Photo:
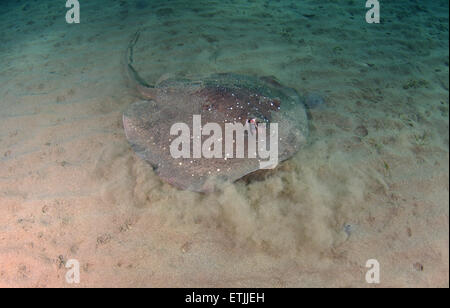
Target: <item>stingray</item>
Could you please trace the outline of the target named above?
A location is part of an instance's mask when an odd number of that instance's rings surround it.
[[[174,157],[171,147],[178,135],[172,135],[171,128],[176,122],[194,126],[193,115],[201,116],[201,125],[216,123],[224,132],[226,123],[241,124],[245,129],[245,152],[251,153],[247,141],[254,134],[260,135],[259,126],[266,125],[268,133],[264,145],[264,138],[257,139],[257,146],[268,145],[271,138],[278,138],[277,158],[279,162],[289,159],[305,144],[308,133],[308,120],[303,100],[294,89],[282,85],[273,77],[259,77],[228,73],[221,73],[199,78],[169,78],[157,84],[152,85],[143,80],[136,69],[133,60],[135,47],[139,39],[138,31],[129,42],[125,58],[126,70],[131,84],[141,98],[126,109],[123,115],[123,124],[126,136],[135,153],[149,163],[161,179],[180,189],[198,192],[209,192],[214,191],[218,183],[235,181],[262,168],[261,157],[240,156],[230,157],[225,154],[225,140],[219,139],[223,146],[212,145],[221,149],[222,156],[205,157],[192,154],[196,136],[191,132],[189,143],[189,156]],[[274,123],[278,124],[276,136],[269,128]],[[237,143],[234,139],[233,146]]]

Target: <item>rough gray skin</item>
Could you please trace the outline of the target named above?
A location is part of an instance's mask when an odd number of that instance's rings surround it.
[[[224,132],[224,124],[238,122],[244,124],[250,117],[266,123],[278,123],[279,146],[279,161],[285,160],[293,156],[306,141],[308,130],[307,116],[304,105],[295,90],[282,86],[271,77],[258,78],[233,74],[217,74],[198,80],[169,79],[156,86],[150,86],[141,78],[133,66],[133,49],[139,38],[138,32],[128,46],[126,58],[126,68],[132,85],[144,99],[130,105],[123,115],[123,123],[127,139],[135,152],[149,163],[163,180],[179,188],[200,192],[208,192],[213,191],[218,182],[228,181],[232,182],[261,168],[257,158],[195,158],[184,158],[174,159],[169,152],[171,142],[176,136],[170,136],[170,128],[175,123],[186,123],[192,129],[192,115],[202,115],[202,125],[213,122],[219,124]],[[203,141],[208,138],[209,134],[203,137]],[[223,140],[222,149],[226,148]]]

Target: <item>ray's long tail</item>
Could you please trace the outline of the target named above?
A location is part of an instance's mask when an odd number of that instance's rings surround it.
[[[156,90],[154,86],[148,84],[139,74],[136,70],[133,65],[134,59],[134,48],[138,41],[140,36],[140,30],[138,30],[132,37],[127,47],[125,58],[126,70],[128,78],[130,82],[130,85],[134,88],[145,98],[151,99],[155,98]]]

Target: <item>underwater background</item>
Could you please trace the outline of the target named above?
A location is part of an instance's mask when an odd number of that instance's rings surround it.
[[[381,287],[449,287],[449,106],[448,1],[380,0],[381,23],[367,24],[364,0],[284,0],[272,1],[248,0],[212,1],[80,0],[80,24],[67,24],[65,0],[2,1],[0,5],[0,286],[55,287],[66,286],[64,264],[70,259],[78,259],[82,268],[80,286],[163,287],[366,287],[366,260],[377,259],[381,265]],[[125,138],[121,115],[130,104],[139,99],[124,74],[124,54],[130,38],[138,30],[142,31],[135,64],[146,80],[153,83],[172,77],[204,76],[225,72],[272,77],[310,99],[308,144],[277,170],[260,178],[223,185],[221,190],[207,195],[182,191],[162,182],[149,165],[135,155]]]

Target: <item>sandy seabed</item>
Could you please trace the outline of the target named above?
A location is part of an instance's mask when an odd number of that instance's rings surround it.
[[[357,1],[309,1],[170,1],[109,1],[106,7],[99,2],[82,4],[80,25],[65,24],[65,7],[51,2],[18,2],[0,9],[0,287],[70,287],[65,280],[67,259],[81,262],[81,287],[365,287],[366,260],[377,259],[381,265],[381,287],[449,287],[449,188],[448,1],[434,1],[427,5],[382,2],[382,24],[365,24],[365,7]],[[310,111],[310,134],[308,144],[293,158],[265,178],[225,185],[216,193],[206,195],[178,190],[162,182],[150,167],[133,153],[122,130],[122,112],[139,97],[128,85],[123,71],[123,57],[128,40],[138,28],[143,34],[136,55],[136,65],[151,83],[172,76],[198,76],[221,72],[275,77],[283,84],[304,93],[321,93],[326,103]]]

